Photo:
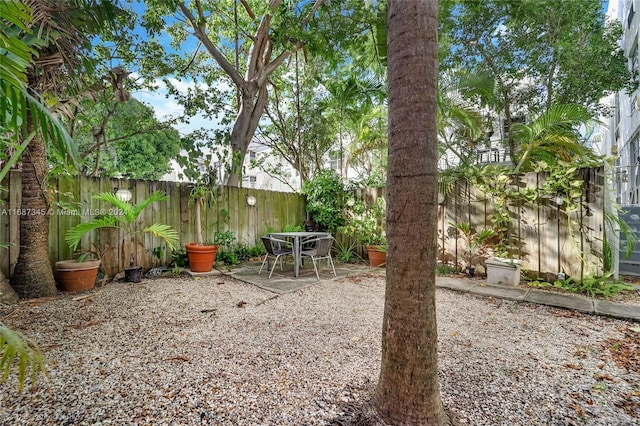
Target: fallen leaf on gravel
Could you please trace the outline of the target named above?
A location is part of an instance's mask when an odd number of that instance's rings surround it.
[[[571,403],[567,405],[574,410],[580,417],[584,417],[584,413],[582,408],[580,405]]]
[[[187,362],[190,360],[186,357],[182,356],[178,356],[176,357],[166,358],[165,361],[183,361]]]
[[[597,374],[595,377],[596,380],[600,381],[605,380],[613,383],[615,380],[614,378],[607,374]]]
[[[623,410],[630,416],[635,417],[640,407],[639,403],[632,400],[631,395],[627,394],[622,396],[625,398],[619,401],[615,402],[614,401],[614,405]]]
[[[565,367],[570,368],[576,370],[581,370],[584,368],[580,365],[572,364],[568,363],[570,364],[564,364]]]
[[[630,327],[629,330],[636,333],[640,333],[640,327]]]
[[[640,374],[640,333],[637,333],[627,330],[624,337],[620,339],[611,338],[606,340],[603,348],[608,349],[615,363],[620,367]]]

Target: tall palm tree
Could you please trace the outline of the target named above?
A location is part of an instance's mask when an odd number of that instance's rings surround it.
[[[0,40],[2,60],[0,60],[0,95],[6,100],[0,104],[0,136],[6,147],[14,149],[8,158],[3,158],[4,162],[0,171],[0,182],[19,158],[36,133],[29,135],[20,143],[16,142],[21,131],[26,131],[23,124],[27,122],[27,111],[33,111],[36,118],[34,129],[45,140],[51,139],[58,148],[71,147],[71,141],[62,126],[40,102],[29,94],[26,87],[26,71],[30,64],[34,53],[32,45],[15,36],[15,30],[29,32],[28,25],[31,19],[31,10],[22,3],[10,0],[2,4],[2,20],[0,20]],[[45,362],[37,346],[10,329],[0,321],[0,382],[7,378],[12,368],[17,366],[18,388],[20,391],[29,375],[32,385],[39,372],[46,372]]]
[[[435,283],[437,200],[437,0],[388,0],[388,15],[389,131],[387,201],[387,276],[382,341],[382,360],[379,380],[373,400],[373,409],[383,424],[422,425],[445,425],[449,420],[441,401],[437,372],[437,335],[435,301]]]
[[[16,38],[27,39],[35,35],[37,54],[27,70],[27,86],[29,91],[54,98],[67,93],[78,72],[91,72],[91,63],[89,59],[90,37],[115,16],[115,9],[110,1],[88,0],[57,1],[53,0],[25,0],[24,4],[32,10],[32,19],[26,29],[14,28]],[[20,216],[20,251],[14,273],[11,278],[11,284],[20,297],[27,298],[50,296],[57,292],[48,252],[49,216],[41,213],[48,211],[47,184],[47,144],[41,133],[33,133],[38,121],[33,108],[26,108],[26,132],[21,136],[35,135],[27,144],[22,159],[22,189],[21,208],[26,212],[35,212]]]

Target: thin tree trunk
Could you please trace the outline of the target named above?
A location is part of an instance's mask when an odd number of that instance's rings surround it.
[[[46,178],[47,165],[45,144],[41,137],[36,136],[28,145],[22,157],[22,193],[21,204],[20,227],[20,250],[16,266],[10,281],[11,285],[21,298],[32,298],[54,296],[57,292],[55,281],[49,258],[49,246],[48,242],[49,230],[49,217],[47,211],[49,207],[45,194],[47,185]],[[28,130],[33,132],[33,126],[30,113],[29,115]]]
[[[379,381],[373,399],[373,408],[378,417],[378,424],[401,425],[445,425],[451,424],[441,402],[437,372],[437,336],[435,302],[435,266],[437,254],[437,123],[437,0],[390,0],[388,4],[389,142],[387,197],[387,278],[382,340],[382,360]]]

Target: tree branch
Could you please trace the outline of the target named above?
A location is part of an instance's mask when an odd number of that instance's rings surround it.
[[[233,81],[238,87],[242,87],[247,83],[244,79],[231,63],[228,62],[226,58],[216,47],[209,38],[206,31],[205,18],[200,8],[198,19],[196,19],[189,8],[184,3],[180,3],[178,6],[192,27],[194,36],[200,41],[210,55],[220,66],[223,70]]]

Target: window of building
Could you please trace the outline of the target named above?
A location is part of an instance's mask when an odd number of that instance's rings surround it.
[[[630,59],[631,65],[631,71],[637,71],[639,68],[640,62],[639,57],[638,46],[637,41],[631,51]]]
[[[330,168],[339,172],[341,171],[341,164],[342,166],[340,152],[337,150],[334,151],[331,151],[329,155],[330,159],[329,166]]]

